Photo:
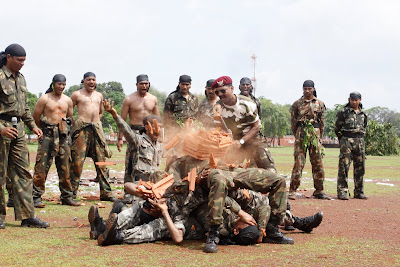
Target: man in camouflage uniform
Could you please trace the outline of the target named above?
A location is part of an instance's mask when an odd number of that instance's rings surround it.
[[[228,76],[222,76],[214,81],[212,87],[215,88],[215,93],[220,99],[215,105],[216,112],[219,112],[222,120],[222,128],[231,132],[234,140],[234,145],[238,151],[229,154],[235,155],[236,159],[231,159],[237,162],[243,162],[244,158],[251,159],[256,164],[258,168],[261,168],[276,172],[273,159],[265,139],[262,135],[260,131],[261,122],[260,121],[256,105],[250,98],[240,95],[236,96],[233,92],[232,79]]]
[[[140,134],[131,129],[127,123],[119,116],[113,106],[113,101],[111,104],[109,99],[103,102],[104,109],[112,115],[120,132],[122,132],[132,150],[136,152],[129,163],[132,167],[132,172],[124,178],[124,186],[127,193],[140,197],[143,197],[137,190],[137,183],[139,180],[148,181],[153,179],[154,175],[157,175],[159,165],[160,167],[162,153],[160,144],[157,140],[161,137],[162,131],[162,127],[161,118],[156,115],[149,115],[144,118],[143,121],[145,132]],[[156,120],[157,125],[154,124]]]
[[[363,177],[365,172],[365,146],[363,137],[366,131],[367,123],[367,116],[362,109],[361,98],[361,94],[358,92],[351,92],[349,99],[349,103],[341,110],[337,113],[337,117],[335,125],[335,132],[340,141],[340,146],[339,165],[337,183],[337,193],[338,199],[344,200],[348,200],[348,173],[351,162],[353,159],[354,171],[354,181],[355,185],[354,194],[354,198],[363,199],[367,199],[367,197],[364,193]]]
[[[261,121],[261,104],[260,100],[253,95],[253,88],[251,80],[247,77],[243,77],[240,81],[239,90],[240,88],[240,95],[242,95],[252,99],[256,104],[259,118],[260,118]]]
[[[42,131],[37,127],[31,114],[28,104],[27,91],[25,77],[18,71],[23,67],[26,57],[26,53],[23,47],[17,44],[12,44],[0,53],[0,155],[0,229],[5,228],[4,220],[6,213],[4,190],[7,175],[11,181],[14,200],[14,211],[16,220],[22,220],[21,226],[45,228],[49,227],[49,224],[35,217],[34,210],[32,192],[33,187],[31,174],[29,172],[29,153],[25,138],[24,123],[37,135],[39,139],[42,138]]]
[[[189,92],[191,85],[192,80],[190,76],[186,75],[182,75],[179,79],[179,83],[175,91],[169,94],[166,99],[164,108],[163,119],[167,133],[168,137],[172,137],[181,129],[180,125],[182,125],[189,118],[195,118],[198,110],[198,100],[196,96]]]
[[[49,88],[43,96],[41,96],[35,106],[33,117],[37,125],[40,125],[44,136],[39,142],[33,178],[34,187],[33,190],[34,206],[37,208],[44,208],[45,206],[42,202],[42,196],[45,192],[45,184],[46,178],[54,157],[59,179],[59,188],[61,193],[60,200],[63,205],[80,206],[72,198],[72,193],[71,184],[69,180],[70,149],[68,141],[69,135],[69,128],[72,121],[73,106],[72,101],[69,97],[62,94],[66,84],[66,77],[60,73],[54,76]],[[43,115],[42,120],[40,117]]]
[[[312,174],[314,182],[314,186],[315,190],[313,194],[314,197],[320,199],[330,199],[330,197],[325,194],[323,184],[325,177],[323,166],[321,151],[321,137],[323,137],[324,125],[325,104],[314,96],[315,89],[314,86],[314,82],[310,80],[306,80],[303,84],[303,95],[299,100],[295,101],[290,110],[291,114],[291,126],[293,134],[296,138],[294,148],[294,158],[295,162],[292,172],[289,195],[289,199],[296,199],[296,191],[299,186],[306,158],[306,151],[303,147],[304,144],[305,132],[307,124],[312,124],[316,132],[317,148],[311,143],[311,139],[307,145],[309,152],[310,160],[312,167]]]
[[[145,117],[152,114],[159,116],[158,102],[156,97],[148,92],[150,87],[150,82],[147,74],[141,74],[136,77],[137,84],[136,82],[137,91],[126,97],[121,108],[121,117],[125,122],[129,116],[129,123],[132,130],[139,134],[145,131],[143,123],[144,116]],[[132,158],[137,158],[136,149],[128,143],[126,152],[125,163],[125,169],[124,182],[129,181],[132,171],[133,166],[132,163]],[[119,131],[118,136],[117,147],[120,152],[123,144],[123,133]],[[125,203],[132,203],[133,197],[125,191],[124,198]]]
[[[215,127],[213,109],[214,105],[218,99],[219,98],[215,95],[214,88],[212,88],[212,84],[215,80],[216,79],[211,79],[206,82],[205,92],[206,98],[200,103],[196,117],[196,119],[202,123],[204,127],[208,128],[212,128]]]
[[[78,111],[78,120],[76,121],[71,134],[72,141],[71,154],[70,179],[73,192],[73,198],[77,197],[78,190],[84,162],[87,157],[91,157],[94,162],[104,162],[106,158],[111,158],[112,153],[106,142],[101,122],[100,120],[103,114],[102,102],[103,98],[102,94],[96,91],[96,78],[95,74],[91,72],[85,73],[82,81],[84,88],[74,92],[71,96],[74,106],[76,106]],[[100,188],[100,200],[105,201],[115,201],[116,199],[112,194],[111,187],[108,181],[109,173],[108,169],[104,166],[95,166]]]

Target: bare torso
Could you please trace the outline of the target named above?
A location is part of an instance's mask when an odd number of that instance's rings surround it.
[[[158,105],[157,98],[149,93],[144,96],[140,96],[139,92],[134,92],[125,99],[123,106],[125,106],[125,111],[128,107],[127,113],[129,114],[129,123],[132,125],[142,125],[144,117],[152,114],[159,115]],[[126,118],[121,117],[125,120]],[[125,115],[124,113],[120,115]]]
[[[73,104],[71,99],[67,96],[62,94],[58,96],[53,93],[49,93],[42,96],[38,101],[35,107],[33,116],[37,125],[39,125],[40,117],[43,115],[49,123],[61,123],[62,118],[71,117],[72,113]]]
[[[96,91],[89,92],[85,89],[80,89],[72,94],[71,98],[73,102],[74,106],[76,106],[78,111],[78,119],[79,119],[85,122],[91,122],[95,123],[99,122],[102,116],[103,110],[101,105],[103,98],[102,94]]]

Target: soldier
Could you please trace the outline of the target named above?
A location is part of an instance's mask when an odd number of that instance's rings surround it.
[[[5,229],[4,221],[6,213],[4,190],[4,186],[6,183],[6,176],[10,177],[14,199],[14,211],[16,220],[22,220],[21,226],[31,227],[46,228],[50,226],[47,222],[43,222],[35,216],[32,194],[33,182],[32,176],[29,172],[29,153],[25,138],[24,123],[41,139],[43,134],[41,130],[37,127],[31,114],[28,104],[27,91],[25,78],[19,71],[24,66],[24,62],[26,58],[26,53],[23,47],[18,44],[10,44],[0,55],[0,157],[0,229]]]
[[[59,188],[61,193],[60,200],[63,205],[80,206],[72,198],[72,191],[69,176],[70,147],[68,143],[69,133],[69,125],[72,121],[73,105],[72,100],[67,96],[63,94],[66,84],[66,77],[61,74],[56,74],[53,78],[49,88],[43,96],[41,96],[35,106],[33,116],[35,123],[41,127],[44,136],[39,143],[33,179],[33,192],[34,206],[37,208],[44,208],[45,206],[42,202],[42,196],[45,191],[45,184],[46,178],[54,157],[59,179]],[[42,119],[39,118],[43,115]]]
[[[292,104],[290,111],[291,113],[291,126],[293,134],[296,139],[294,147],[294,158],[295,162],[292,172],[289,195],[289,199],[295,200],[296,196],[296,191],[300,184],[301,177],[306,158],[306,151],[309,151],[315,190],[313,194],[314,198],[321,199],[330,199],[330,197],[325,194],[323,184],[325,176],[322,159],[321,150],[321,137],[323,137],[324,123],[325,117],[324,119],[325,106],[323,102],[314,96],[315,89],[314,86],[314,82],[310,80],[306,80],[303,84],[303,96]],[[309,135],[308,139],[305,142],[306,135]]]
[[[181,75],[179,79],[179,83],[175,91],[169,94],[165,102],[164,110],[163,119],[168,136],[171,137],[179,131],[181,125],[189,118],[195,118],[198,110],[198,100],[196,96],[189,92],[191,85],[192,80],[190,76],[186,75]]]
[[[113,103],[106,99],[103,103],[104,109],[112,115],[119,129],[119,131],[123,133],[132,151],[135,151],[135,156],[130,159],[129,163],[132,167],[132,172],[124,178],[124,186],[127,193],[140,197],[144,196],[137,191],[137,183],[140,179],[144,181],[152,180],[152,177],[157,174],[158,168],[160,166],[162,153],[160,144],[157,140],[161,137],[162,129],[161,117],[154,115],[144,116],[143,123],[146,132],[140,134],[131,129],[128,125],[117,113],[113,107]]]
[[[213,111],[213,107],[216,102],[219,98],[215,95],[214,88],[212,88],[212,84],[215,80],[216,79],[211,79],[206,82],[205,92],[206,98],[200,103],[196,117],[206,128],[211,128],[215,126],[214,119]]]
[[[76,198],[77,194],[84,161],[87,156],[92,158],[94,162],[104,162],[106,157],[110,158],[112,153],[107,144],[104,135],[102,125],[100,120],[103,114],[102,102],[103,98],[102,94],[96,91],[96,78],[95,74],[91,72],[85,73],[82,81],[84,88],[77,91],[72,94],[71,98],[74,106],[77,106],[78,112],[78,119],[73,127],[71,136],[72,140],[71,155],[72,162],[70,168],[70,177],[73,193],[73,197]],[[108,169],[103,166],[99,166],[95,165],[100,188],[100,200],[105,201],[115,201],[116,199],[112,194],[110,185],[108,181]]]
[[[261,121],[261,104],[260,100],[253,95],[253,88],[251,80],[247,77],[243,77],[240,81],[240,83],[239,88],[241,93],[239,94],[250,98],[256,103],[256,104],[258,112],[258,115]]]
[[[121,111],[121,117],[125,122],[129,113],[129,120],[130,126],[132,130],[139,134],[144,131],[143,119],[147,116],[153,114],[159,116],[159,111],[157,98],[148,92],[150,86],[149,77],[145,74],[141,74],[136,77],[137,83],[136,82],[137,91],[126,97],[123,103]],[[135,156],[135,150],[132,149],[131,145],[128,144],[126,152],[124,183],[128,180],[132,172],[132,162],[131,158]],[[122,139],[123,133],[119,131],[117,146],[120,152],[123,144],[123,140]],[[126,190],[124,198],[126,203],[132,203],[132,196],[126,193]]]
[[[231,132],[234,140],[234,144],[239,151],[231,154],[238,155],[239,159],[236,160],[243,162],[243,158],[252,159],[258,167],[276,172],[273,159],[265,139],[260,132],[260,127],[261,123],[258,114],[256,105],[250,98],[240,95],[236,96],[233,92],[232,79],[228,76],[222,76],[214,81],[212,87],[215,88],[215,93],[220,99],[215,105],[215,110],[221,110],[220,113],[223,127],[227,127]]]
[[[348,100],[349,102],[344,108],[337,113],[337,117],[335,125],[335,132],[340,141],[340,146],[339,165],[337,183],[337,193],[338,199],[344,200],[348,200],[348,173],[351,162],[353,159],[354,171],[354,182],[355,186],[354,193],[354,198],[363,199],[367,199],[363,189],[363,178],[365,171],[365,146],[363,137],[366,131],[367,123],[367,116],[362,109],[361,98],[361,94],[358,92],[352,92]]]
[[[269,193],[268,197],[271,208],[271,215],[266,226],[266,237],[265,242],[281,244],[294,244],[293,239],[285,236],[279,231],[278,226],[285,217],[287,203],[285,179],[274,172],[259,168],[253,168],[243,169],[237,168],[232,171],[228,171],[216,169],[211,170],[207,176],[207,184],[210,189],[208,206],[209,212],[207,215],[207,221],[210,227],[209,233],[203,251],[209,253],[213,253],[217,252],[217,245],[219,241],[219,228],[223,221],[222,210],[225,205],[224,201],[228,192],[240,188],[244,188],[256,191],[264,194]]]

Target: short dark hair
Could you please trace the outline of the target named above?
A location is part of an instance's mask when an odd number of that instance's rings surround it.
[[[147,125],[147,122],[151,122],[149,123],[153,124],[153,120],[156,119],[158,123],[162,123],[162,120],[160,116],[156,115],[149,115],[145,117],[144,117],[143,121],[143,125]]]

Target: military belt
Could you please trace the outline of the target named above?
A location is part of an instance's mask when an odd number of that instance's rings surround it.
[[[5,121],[12,122],[12,117],[16,117],[17,118],[17,122],[20,122],[21,120],[21,118],[16,116],[12,116],[4,114],[0,114],[0,119]]]
[[[354,133],[344,132],[343,135],[344,137],[355,138],[363,138],[364,136],[364,134],[362,133]]]

